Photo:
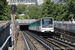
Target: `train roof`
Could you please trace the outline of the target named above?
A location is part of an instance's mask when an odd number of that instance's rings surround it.
[[[43,17],[39,19],[38,20],[31,23],[29,25],[38,21],[45,18],[50,18],[54,19],[51,17]]]
[[[53,20],[53,17],[43,17],[40,19],[48,18],[52,18]]]

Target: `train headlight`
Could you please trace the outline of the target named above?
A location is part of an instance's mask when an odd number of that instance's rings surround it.
[[[43,30],[42,28],[42,32],[45,32],[44,28]]]
[[[54,32],[54,29],[51,29],[51,32]]]

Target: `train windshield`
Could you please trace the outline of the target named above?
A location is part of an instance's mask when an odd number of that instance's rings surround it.
[[[45,25],[52,24],[52,18],[46,18],[42,19],[42,24]]]

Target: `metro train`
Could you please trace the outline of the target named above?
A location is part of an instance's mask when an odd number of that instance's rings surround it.
[[[29,24],[29,30],[33,31],[42,32],[42,33],[47,32],[48,33],[49,32],[53,33],[54,31],[54,22],[52,21],[54,21],[52,17],[44,17],[46,18],[42,18],[37,21],[33,22],[34,23]]]

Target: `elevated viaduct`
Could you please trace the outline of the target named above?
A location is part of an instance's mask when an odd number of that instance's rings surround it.
[[[75,30],[74,32],[75,28],[75,23],[67,21],[54,21],[54,33],[60,37],[62,39],[68,40],[68,41],[75,42]],[[22,31],[27,30],[28,30],[28,25],[33,22],[39,20],[37,19],[26,19],[22,20],[18,19],[20,20],[15,20],[18,21],[20,30],[24,30]],[[72,39],[74,40],[69,40],[71,39]],[[67,38],[68,39],[66,39],[66,38]]]

